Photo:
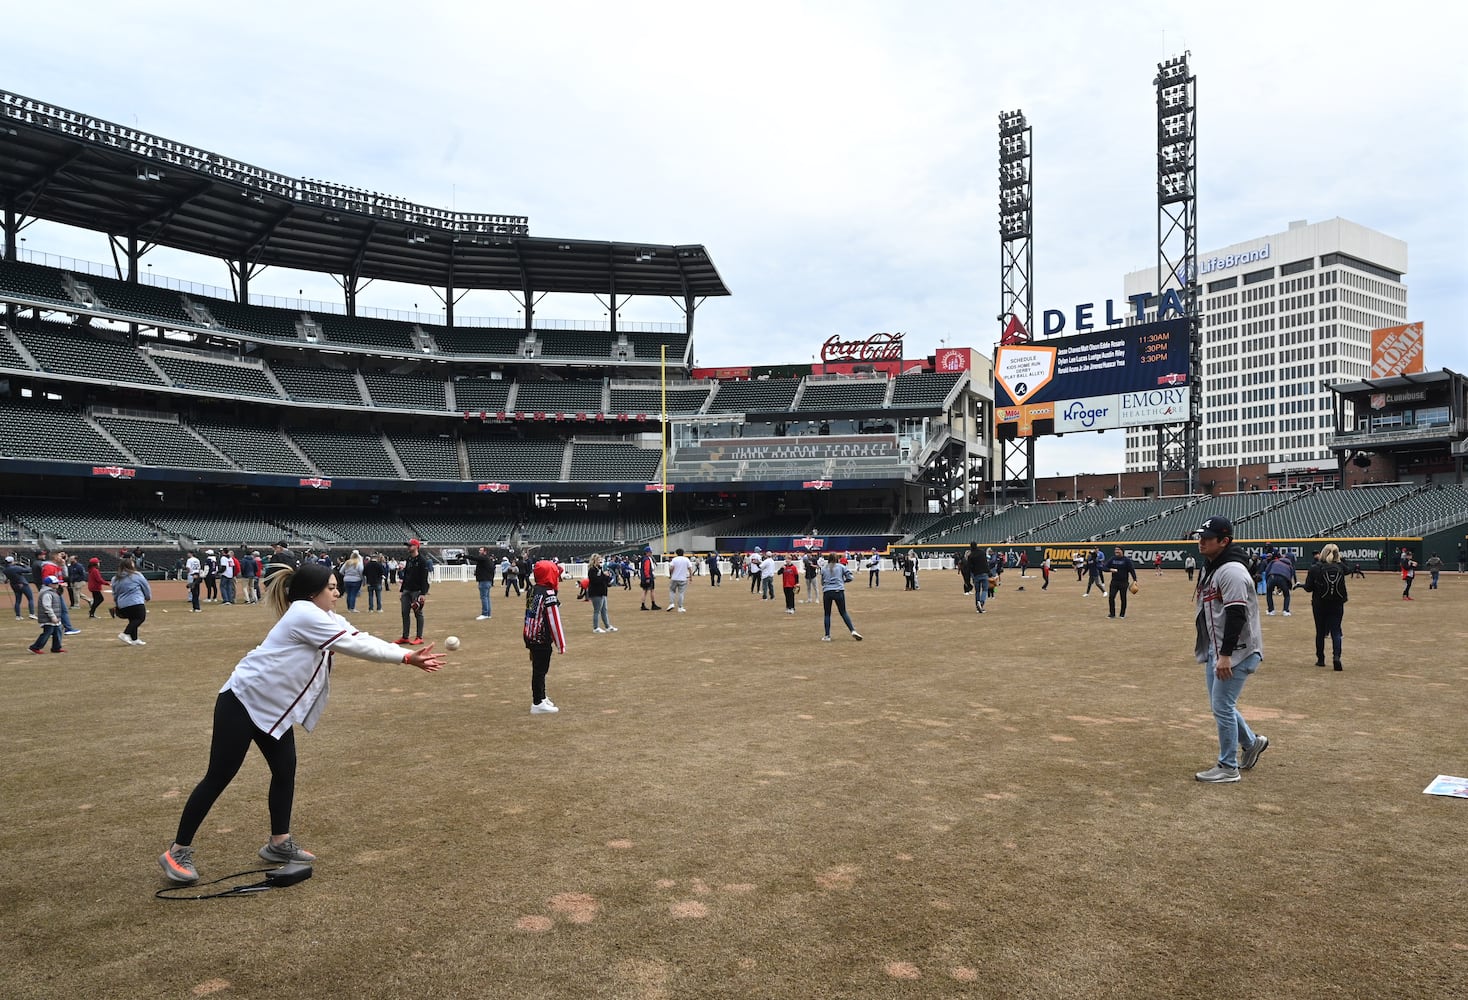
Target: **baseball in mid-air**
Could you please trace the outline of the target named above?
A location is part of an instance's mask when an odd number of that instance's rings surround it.
[[[460,639],[456,636],[450,636],[445,639],[444,644],[446,650],[452,651],[457,650],[460,646]]]

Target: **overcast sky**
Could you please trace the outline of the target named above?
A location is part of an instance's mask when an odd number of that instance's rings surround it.
[[[997,113],[1022,108],[1034,127],[1036,311],[1122,297],[1122,274],[1156,263],[1155,64],[1189,49],[1198,82],[1200,251],[1285,230],[1290,220],[1344,217],[1408,242],[1409,318],[1426,322],[1427,366],[1467,372],[1468,76],[1460,45],[1468,19],[1458,2],[1354,3],[968,2],[602,3],[253,3],[245,6],[156,1],[142,6],[86,1],[8,11],[5,89],[297,176],[312,176],[458,210],[528,215],[534,236],[705,245],[733,296],[706,302],[697,315],[694,352],[701,365],[808,362],[830,334],[906,333],[906,356],[926,356],[944,344],[991,352],[998,336]],[[1041,441],[1038,474],[1115,471],[1122,466],[1123,434]],[[26,248],[95,261],[111,260],[104,236],[34,225]],[[256,292],[341,301],[329,277],[265,271],[251,286]],[[224,265],[155,250],[152,272],[226,287]],[[428,290],[373,284],[361,304],[428,311],[438,306]],[[595,300],[549,296],[537,309],[544,318],[601,318]],[[481,292],[457,307],[460,315],[515,315],[509,296]],[[681,321],[671,301],[631,300],[624,319]]]

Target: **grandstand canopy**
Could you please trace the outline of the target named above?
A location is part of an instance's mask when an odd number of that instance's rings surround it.
[[[0,90],[0,203],[9,235],[27,217],[135,239],[141,251],[155,244],[234,262],[348,276],[358,282],[376,279],[442,288],[703,298],[730,295],[703,245],[661,245],[531,237],[525,217],[453,212],[328,182],[288,177],[216,154]]]
[[[1354,382],[1341,382],[1332,386],[1333,391],[1343,395],[1380,392],[1390,392],[1414,388],[1443,387],[1449,384],[1457,375],[1453,372],[1445,369],[1440,371],[1402,374],[1379,378]]]

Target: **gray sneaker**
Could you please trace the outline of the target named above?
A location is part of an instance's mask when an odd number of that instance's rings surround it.
[[[1231,783],[1240,781],[1240,771],[1235,768],[1227,768],[1217,765],[1207,770],[1196,773],[1195,777],[1198,781],[1210,783]]]
[[[312,864],[316,859],[315,855],[301,848],[293,838],[289,837],[280,844],[267,843],[258,853],[263,860],[283,864]]]
[[[1262,754],[1269,747],[1269,740],[1265,735],[1255,733],[1255,742],[1242,752],[1240,759],[1240,769],[1249,770],[1253,768]]]
[[[193,861],[193,846],[173,846],[159,857],[159,863],[168,879],[181,884],[190,884],[198,881],[199,876]]]

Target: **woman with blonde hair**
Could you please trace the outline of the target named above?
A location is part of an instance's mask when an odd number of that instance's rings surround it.
[[[1317,560],[1308,572],[1302,588],[1312,595],[1312,610],[1315,626],[1316,666],[1324,667],[1324,640],[1328,634],[1332,642],[1334,671],[1342,671],[1342,625],[1344,606],[1348,599],[1346,580],[1347,573],[1336,544],[1330,543],[1323,547]]]
[[[158,858],[165,875],[172,882],[193,883],[199,878],[193,859],[193,838],[212,807],[241,768],[251,743],[259,748],[271,771],[268,797],[271,837],[258,853],[266,862],[312,864],[316,856],[298,846],[291,834],[296,764],[294,724],[312,732],[326,704],[334,653],[365,659],[408,664],[431,674],[444,664],[431,644],[405,652],[401,647],[358,631],[332,609],[339,592],[332,570],[314,562],[298,567],[276,567],[266,580],[266,604],[280,617],[262,642],[239,662],[216,698],[208,771],[187,799],[172,845]]]
[[[362,587],[364,578],[364,564],[359,551],[354,549],[346,560],[342,564],[340,569],[342,582],[347,602],[347,609],[349,613],[355,613],[357,599]]]

